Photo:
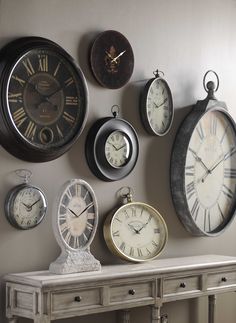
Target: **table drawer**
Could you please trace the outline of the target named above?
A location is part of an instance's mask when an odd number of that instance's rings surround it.
[[[89,289],[82,289],[66,291],[54,292],[52,293],[51,298],[52,313],[55,312],[67,312],[74,311],[77,309],[87,308],[89,309],[100,306],[101,304],[101,288],[93,288]]]
[[[154,296],[154,281],[151,281],[147,282],[142,282],[126,284],[121,284],[116,286],[112,286],[110,289],[110,303],[118,303],[128,301],[137,301],[144,300],[148,298],[153,298]]]
[[[224,272],[220,273],[208,274],[207,281],[207,289],[222,288],[226,287],[235,286],[236,284],[236,272]]]
[[[164,297],[170,295],[172,296],[175,295],[186,293],[192,293],[200,291],[200,276],[196,275],[198,276],[189,276],[185,277],[173,278],[164,279],[163,284],[163,295]]]

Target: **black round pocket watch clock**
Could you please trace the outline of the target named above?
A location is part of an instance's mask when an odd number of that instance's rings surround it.
[[[88,164],[92,172],[99,178],[105,181],[115,181],[123,178],[131,172],[135,166],[138,157],[139,149],[138,137],[135,130],[130,123],[118,117],[119,108],[115,104],[112,108],[113,117],[107,117],[100,119],[96,122],[94,124],[89,131],[86,141],[86,156]]]
[[[60,256],[52,263],[50,265],[49,270],[54,273],[61,274],[86,271],[91,271],[100,270],[101,266],[99,260],[98,262],[90,252],[90,246],[94,238],[97,229],[98,221],[98,208],[95,194],[91,186],[85,181],[81,179],[72,179],[63,184],[56,200],[53,217],[53,228],[55,237],[62,251]]]
[[[46,214],[47,206],[47,201],[45,195],[41,189],[28,183],[32,174],[29,170],[21,169],[16,171],[17,176],[23,179],[24,183],[14,187],[14,188],[9,191],[5,199],[5,214],[7,219],[11,225],[18,229],[26,230],[31,229],[38,225],[44,218]]]
[[[140,112],[142,121],[145,128],[148,133],[154,135],[160,136],[164,136],[170,129],[172,124],[174,113],[172,94],[167,82],[159,75],[160,71],[156,70],[154,73],[155,77],[149,80],[146,84],[141,94],[140,101]]]
[[[119,32],[112,30],[107,30],[98,35],[93,44],[91,49],[90,58],[90,63],[92,71],[97,81],[104,87],[112,89],[116,89],[121,87],[125,85],[129,80],[133,72],[134,64],[134,56],[132,48],[129,42],[125,36]]]
[[[38,37],[28,37],[15,40],[2,49],[0,55],[0,85],[1,97],[0,106],[1,110],[0,117],[0,141],[2,145],[8,152],[21,159],[33,162],[43,162],[55,159],[66,152],[76,140],[80,134],[86,121],[88,101],[87,87],[85,79],[81,70],[70,55],[61,47],[55,43],[47,39]]]
[[[203,236],[215,236],[223,232],[232,221],[235,215],[236,201],[236,126],[234,121],[228,111],[224,102],[220,102],[215,98],[214,93],[218,88],[219,84],[219,79],[216,73],[212,71],[208,71],[205,75],[203,81],[204,87],[208,94],[206,99],[198,101],[196,105],[183,121],[177,134],[173,148],[171,162],[171,188],[174,205],[178,215],[187,230],[194,235]],[[213,72],[217,78],[217,86],[215,90],[215,84],[211,80],[205,85],[206,76],[209,72]]]
[[[135,262],[142,262],[152,260],[158,256],[164,248],[167,242],[168,234],[166,223],[158,211],[151,206],[145,203],[132,201],[132,191],[130,187],[127,192],[124,193],[124,188],[121,189],[123,200],[124,198],[125,203],[117,209],[109,214],[106,219],[103,227],[104,237],[108,247],[112,253],[125,260]]]

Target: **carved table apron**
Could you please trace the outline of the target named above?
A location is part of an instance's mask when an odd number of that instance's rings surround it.
[[[110,311],[118,310],[118,323],[130,323],[130,308],[142,306],[151,306],[149,323],[160,323],[160,312],[162,303],[205,296],[209,297],[209,308],[208,323],[215,323],[215,310],[216,294],[236,290],[236,257],[212,255],[160,259],[140,264],[125,264],[102,266],[101,272],[92,272],[62,275],[56,275],[46,271],[11,274],[5,275],[6,289],[6,314],[9,323],[16,323],[19,317],[31,318],[35,323],[48,323],[54,320]]]

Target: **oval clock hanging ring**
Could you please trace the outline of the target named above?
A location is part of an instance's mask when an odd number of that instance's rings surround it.
[[[87,85],[82,72],[74,60],[65,50],[55,43],[47,39],[38,37],[27,37],[15,40],[2,49],[0,63],[0,86],[1,94],[0,133],[1,143],[6,150],[15,156],[24,160],[35,162],[43,162],[55,159],[66,152],[77,139],[83,129],[86,120],[88,101]]]

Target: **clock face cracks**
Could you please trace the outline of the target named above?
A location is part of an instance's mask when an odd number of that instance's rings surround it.
[[[232,213],[234,213],[236,201],[236,136],[235,129],[226,115],[219,111],[213,111],[205,114],[198,122],[193,132],[189,143],[186,157],[185,172],[185,192],[189,211],[193,220],[202,231],[209,233],[217,231],[232,217]]]

